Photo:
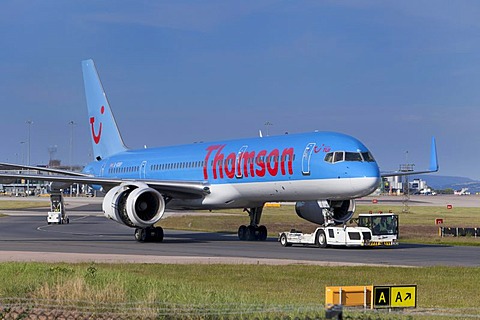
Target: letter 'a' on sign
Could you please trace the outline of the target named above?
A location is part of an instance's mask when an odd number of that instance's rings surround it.
[[[411,307],[416,308],[416,286],[411,286],[401,286],[395,287],[395,286],[391,288],[391,308],[397,307],[404,308]]]
[[[373,305],[374,308],[388,308],[390,305],[390,287],[376,287],[375,285],[373,295],[374,300]]]

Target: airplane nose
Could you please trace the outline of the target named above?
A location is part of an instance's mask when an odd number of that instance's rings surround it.
[[[379,186],[381,182],[381,178],[378,166],[375,164],[371,164],[368,168],[364,168],[363,175],[351,179],[351,183],[352,193],[357,197],[362,197],[370,194],[376,190]]]
[[[362,177],[360,178],[354,178],[350,179],[350,180],[352,195],[354,198],[366,196],[374,192],[379,186],[381,181],[380,177]]]

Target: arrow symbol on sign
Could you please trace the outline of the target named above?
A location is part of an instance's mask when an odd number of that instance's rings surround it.
[[[406,296],[404,300],[408,300],[411,299],[411,293],[406,293]]]

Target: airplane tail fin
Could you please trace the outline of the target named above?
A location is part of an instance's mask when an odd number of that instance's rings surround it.
[[[119,131],[113,114],[96,69],[94,62],[91,59],[82,61],[82,67],[87,104],[92,143],[93,147],[94,157],[98,161],[117,153],[122,152],[127,150]]]

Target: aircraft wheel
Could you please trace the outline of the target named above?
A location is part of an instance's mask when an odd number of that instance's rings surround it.
[[[134,237],[135,235],[135,240],[139,242],[145,242],[147,238],[147,234],[146,229],[140,228],[136,228],[135,230]]]
[[[288,247],[292,245],[289,242],[288,244],[287,235],[284,233],[283,232],[280,238],[280,244],[284,247]]]
[[[321,248],[323,248],[327,247],[327,242],[325,232],[323,230],[319,230],[317,233],[316,238],[316,245]]]
[[[245,225],[241,225],[238,230],[238,236],[239,240],[243,241],[247,240],[246,236],[246,232],[247,228]]]
[[[267,228],[263,225],[262,225],[258,227],[258,240],[260,241],[264,241],[266,240],[268,235]]]
[[[154,236],[153,238],[155,242],[162,242],[164,237],[164,232],[162,227],[155,227],[154,230]]]
[[[247,242],[248,241],[252,241],[256,240],[256,228],[253,226],[247,226],[245,234]]]

